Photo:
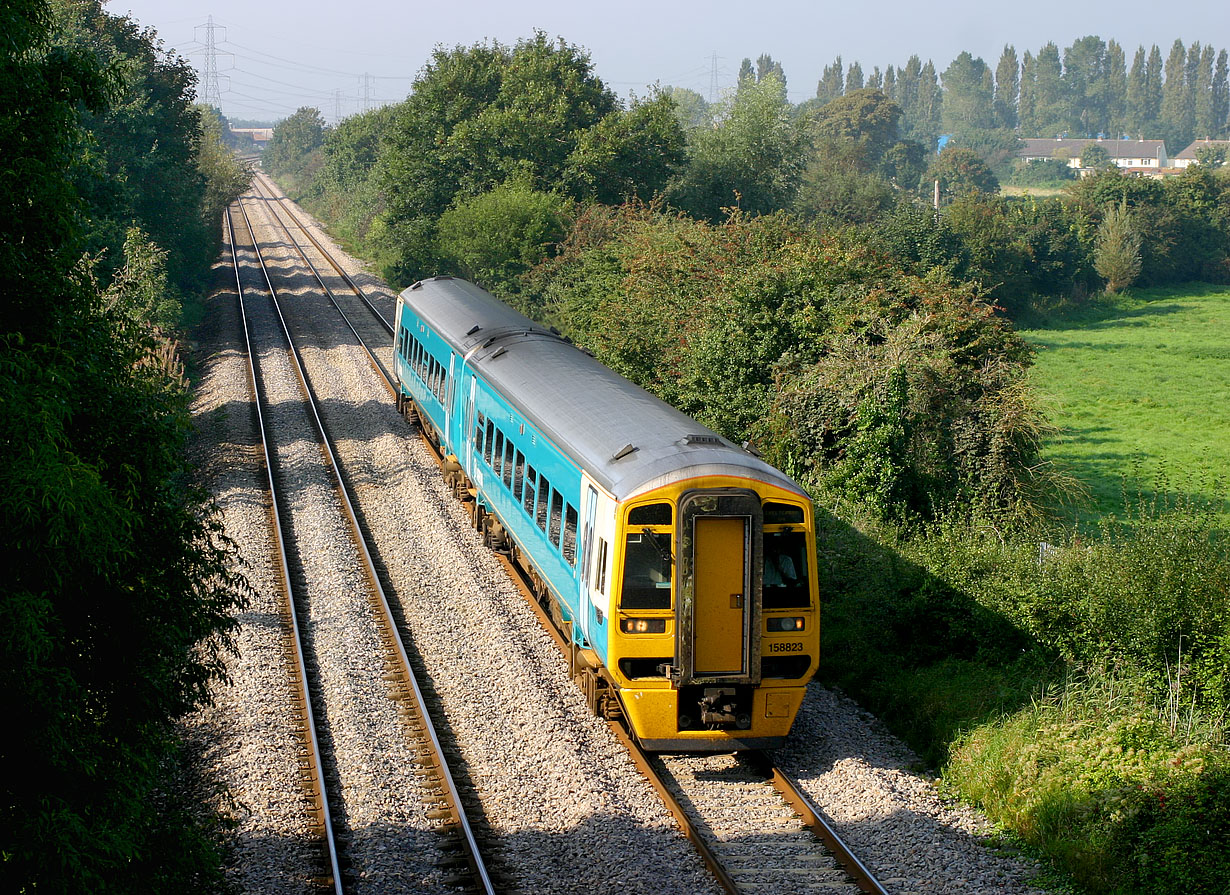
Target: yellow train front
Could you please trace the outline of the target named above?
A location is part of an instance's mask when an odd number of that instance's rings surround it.
[[[416,283],[399,300],[394,360],[403,408],[413,406],[427,434],[439,444],[488,539],[525,569],[556,624],[572,644],[573,671],[594,711],[610,719],[621,715],[644,748],[660,750],[731,750],[776,747],[786,738],[818,659],[819,629],[815,537],[811,504],[799,485],[752,453],[707,429],[467,282],[442,277]]]
[[[615,621],[608,640],[607,671],[632,730],[645,748],[653,750],[718,750],[778,747],[788,734],[818,659],[819,629],[812,506],[801,493],[766,482],[720,475],[689,479],[637,495],[620,505],[613,595]]]

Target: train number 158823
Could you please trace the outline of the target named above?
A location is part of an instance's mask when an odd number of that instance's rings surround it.
[[[779,653],[784,652],[802,652],[804,647],[802,642],[771,642],[767,644],[769,652]]]

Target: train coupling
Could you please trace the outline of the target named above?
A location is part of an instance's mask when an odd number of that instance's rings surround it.
[[[724,727],[735,727],[739,729],[748,729],[751,725],[751,715],[741,710],[735,688],[706,688],[700,701],[702,724]]]

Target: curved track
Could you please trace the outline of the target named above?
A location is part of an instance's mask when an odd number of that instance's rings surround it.
[[[720,757],[729,766],[716,770],[704,766],[714,756],[646,756],[617,721],[610,726],[693,844],[723,889],[729,893],[836,891],[886,892],[825,821],[822,811],[789,778],[762,755]],[[279,228],[369,355],[371,364],[392,394],[397,389],[372,345],[380,336],[371,336],[372,320],[391,339],[391,325],[271,185],[262,179],[260,199]],[[752,834],[738,831],[740,805],[754,799],[782,818],[784,828]],[[539,604],[519,569],[501,555],[501,561],[566,657],[571,652]],[[325,280],[339,278],[352,297],[344,300]],[[357,322],[360,314],[346,314],[345,305],[366,309],[367,325]],[[302,244],[294,231],[304,235],[309,245]],[[325,264],[338,276],[321,272]],[[324,264],[311,261],[309,255],[316,255]],[[437,446],[425,438],[433,453]]]

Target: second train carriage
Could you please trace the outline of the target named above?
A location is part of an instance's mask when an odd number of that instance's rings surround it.
[[[412,406],[473,501],[474,518],[525,567],[576,652],[574,671],[581,679],[592,709],[608,716],[621,712],[641,744],[648,749],[718,751],[779,746],[789,731],[818,658],[819,630],[815,537],[811,504],[801,488],[785,475],[616,374],[572,345],[463,280],[441,277],[415,283],[398,300],[394,357],[401,409]]]

